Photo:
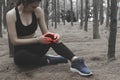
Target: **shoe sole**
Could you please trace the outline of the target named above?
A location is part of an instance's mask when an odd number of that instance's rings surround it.
[[[94,73],[91,72],[88,74],[83,73],[74,68],[70,68],[70,71],[78,73],[83,76],[90,76]]]

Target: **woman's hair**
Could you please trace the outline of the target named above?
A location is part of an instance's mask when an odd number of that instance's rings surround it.
[[[22,2],[23,5],[32,3],[36,1],[42,1],[40,0],[17,0],[16,6],[20,5]]]

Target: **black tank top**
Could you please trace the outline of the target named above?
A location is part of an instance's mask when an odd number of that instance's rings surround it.
[[[35,33],[36,30],[38,25],[37,24],[37,19],[34,12],[32,14],[32,23],[30,25],[26,26],[23,25],[20,18],[19,12],[17,7],[15,8],[16,12],[16,28],[17,36],[25,36],[30,35],[34,33]]]

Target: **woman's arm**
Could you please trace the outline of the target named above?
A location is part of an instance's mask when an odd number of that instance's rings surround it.
[[[44,43],[43,38],[39,37],[34,38],[22,39],[18,38],[17,35],[15,25],[16,20],[15,9],[13,9],[7,13],[6,16],[7,23],[8,29],[8,34],[10,38],[10,42],[11,41],[13,45],[21,45],[33,43],[38,43],[39,42]]]
[[[42,34],[51,34],[54,38],[53,42],[58,42],[60,38],[59,34],[50,32],[49,31],[47,28],[45,21],[44,13],[42,9],[39,7],[37,7],[35,11],[36,16],[38,20],[39,26],[42,32]]]
[[[48,32],[49,32],[46,25],[45,20],[44,14],[43,10],[39,7],[37,7],[35,11],[36,16],[38,20],[38,23],[41,30],[42,34],[44,34]]]

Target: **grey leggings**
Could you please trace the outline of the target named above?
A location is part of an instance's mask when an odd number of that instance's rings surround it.
[[[42,44],[38,44],[39,43],[35,44],[23,45],[25,46],[21,45],[23,46],[15,46],[15,48],[14,61],[16,65],[42,65],[40,66],[48,64],[47,59],[47,57],[45,56],[51,46],[53,49],[57,54],[62,56],[70,60],[71,60],[73,56],[75,56],[70,49],[69,49],[62,43],[52,43],[48,45]]]

